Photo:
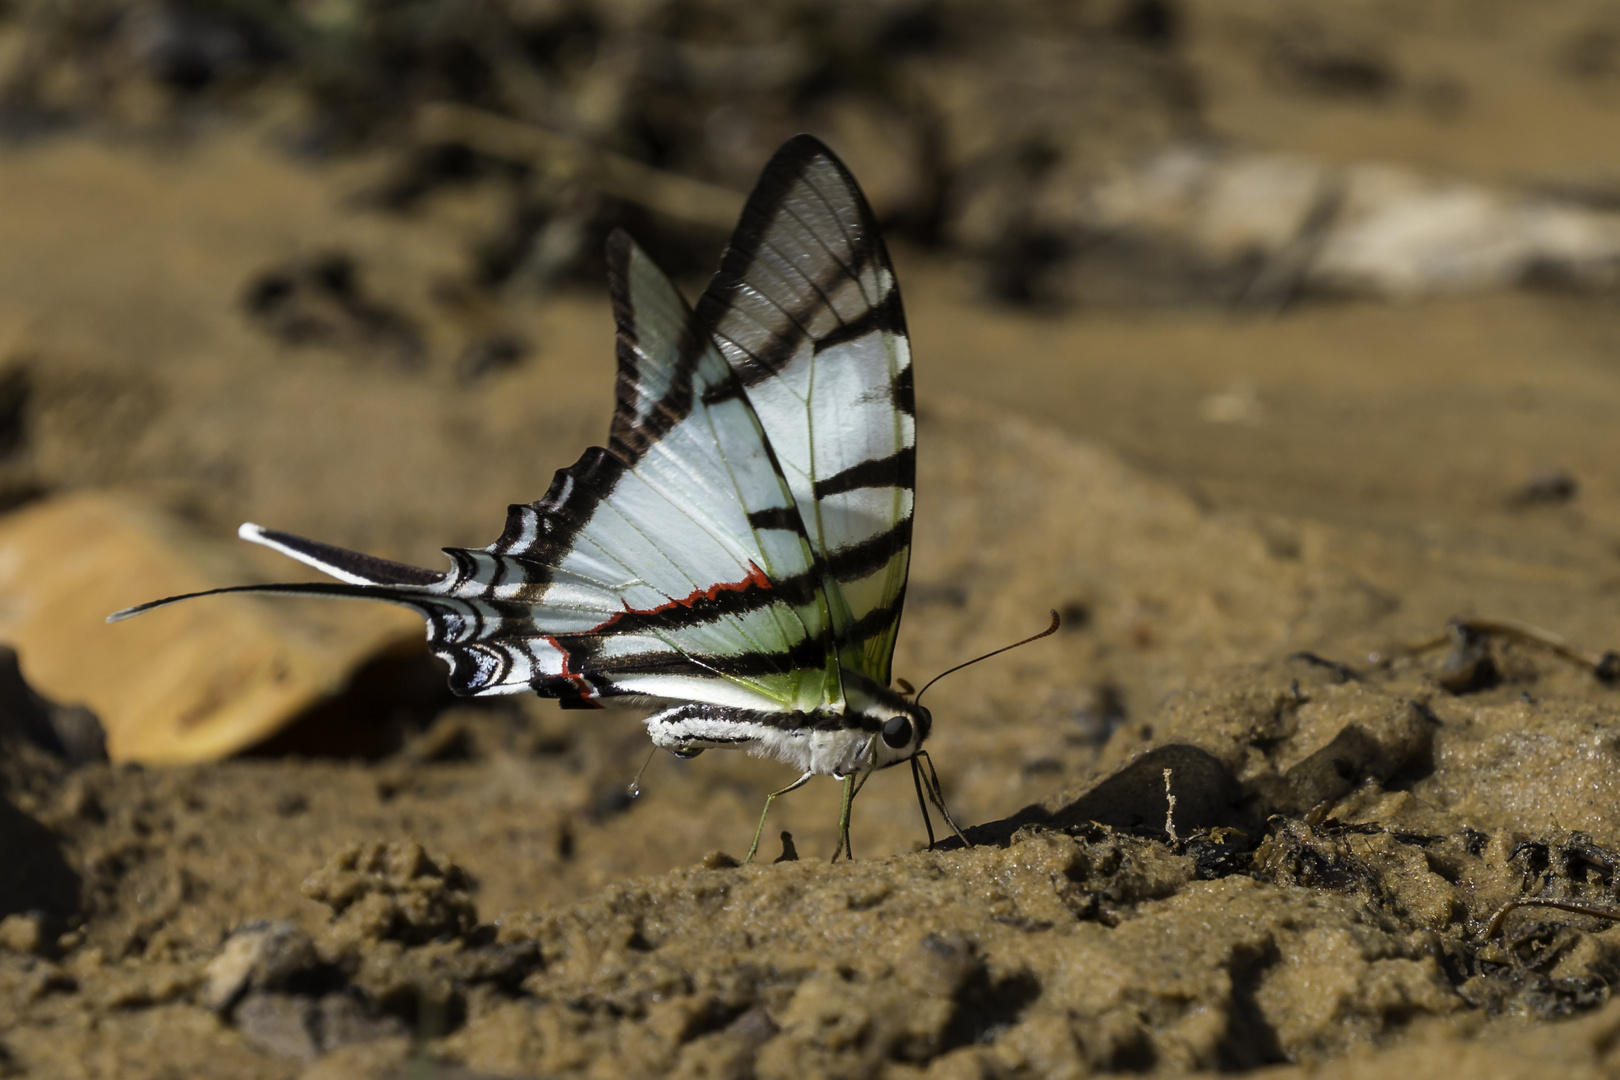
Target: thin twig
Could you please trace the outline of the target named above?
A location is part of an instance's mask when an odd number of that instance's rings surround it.
[[[1454,629],[1473,634],[1502,636],[1543,647],[1590,670],[1600,680],[1611,682],[1620,677],[1620,655],[1612,651],[1600,652],[1579,647],[1552,631],[1513,619],[1481,617],[1458,617],[1451,620],[1446,633],[1405,647],[1405,651],[1412,654],[1424,652],[1452,643]]]
[[[1578,647],[1554,632],[1529,624],[1509,619],[1472,618],[1457,620],[1464,629],[1480,633],[1501,635],[1540,645],[1564,657],[1595,671],[1604,665],[1606,658],[1612,655]]]
[[[1174,823],[1174,812],[1176,804],[1176,798],[1172,790],[1172,782],[1173,770],[1166,767],[1163,771],[1163,779],[1167,803],[1165,830],[1172,845],[1178,844],[1179,842]]]
[[[1552,898],[1520,897],[1507,902],[1494,914],[1487,924],[1481,940],[1488,940],[1500,932],[1502,924],[1508,914],[1520,907],[1544,907],[1608,919],[1612,921],[1620,921],[1620,910],[1605,908],[1579,902]]]

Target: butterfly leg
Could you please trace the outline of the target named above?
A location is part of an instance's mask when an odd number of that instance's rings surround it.
[[[744,860],[745,864],[751,861],[757,851],[765,822],[771,805],[775,798],[797,789],[809,781],[815,774],[811,772],[806,772],[792,783],[783,788],[768,795],[752,843]]]
[[[925,785],[930,799],[965,847],[973,846],[950,814],[944,803],[941,787],[931,758],[926,751],[918,751],[917,756],[927,760],[930,781]]]
[[[850,837],[850,823],[854,796],[857,789],[857,774],[851,773],[844,777],[844,788],[839,825],[839,840],[831,861],[836,861],[840,854],[845,855],[848,860],[853,861]]]
[[[867,763],[864,770],[858,774],[853,771],[842,777],[844,785],[839,831],[839,843],[830,861],[836,861],[841,853],[852,862],[853,856],[850,838],[850,824],[854,799],[875,770],[875,755],[876,735],[867,741],[863,754]]]
[[[930,817],[925,799],[920,765],[918,757],[914,755],[910,760],[916,794],[929,838],[927,850],[933,851],[935,843],[935,838]]]

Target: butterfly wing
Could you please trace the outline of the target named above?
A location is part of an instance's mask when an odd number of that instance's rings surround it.
[[[426,616],[430,645],[451,667],[451,686],[462,695],[530,690],[577,705],[622,696],[690,702],[769,715],[843,712],[843,668],[887,686],[909,563],[915,435],[909,348],[895,276],[869,208],[846,168],[812,136],[785,143],[764,171],[713,282],[693,314],[664,274],[621,232],[609,241],[610,282],[619,335],[618,399],[608,447],[588,450],[537,502],[511,507],[502,537],[486,549],[447,549],[453,568],[442,575],[249,525],[240,533],[331,574],[339,583],[247,587],[229,590],[355,596],[406,604]],[[182,597],[119,612],[123,618]]]
[[[247,524],[240,534],[315,567],[342,582],[219,590],[355,596],[404,604],[426,616],[430,646],[451,666],[450,685],[459,694],[495,694],[531,690],[579,706],[618,696],[694,702],[770,715],[841,708],[843,699],[831,617],[814,551],[760,422],[730,368],[707,337],[694,332],[692,313],[671,282],[626,235],[616,232],[608,244],[610,284],[618,329],[618,399],[607,448],[591,448],[572,466],[558,472],[545,498],[510,508],[503,535],[486,549],[448,549],[452,571],[435,573]],[[122,618],[183,597],[120,612]]]
[[[717,276],[696,306],[698,318],[733,369],[768,437],[824,576],[836,650],[843,665],[887,686],[908,573],[915,473],[915,425],[911,360],[902,304],[889,258],[868,204],[850,173],[821,142],[803,134],[786,143],[767,166],[745,209]]]
[[[545,500],[517,512],[505,535],[483,557],[516,559],[544,578],[555,598],[574,597],[602,619],[574,634],[552,634],[600,696],[630,694],[783,711],[811,711],[843,703],[829,609],[815,566],[814,553],[763,428],[746,397],[736,392],[736,376],[707,338],[694,331],[692,313],[668,279],[621,231],[609,240],[610,285],[619,332],[618,401],[608,445],[561,474]],[[595,605],[604,592],[615,602],[611,613]]]

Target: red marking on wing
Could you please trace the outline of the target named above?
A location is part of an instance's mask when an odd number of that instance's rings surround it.
[[[540,635],[556,649],[562,657],[560,673],[553,678],[560,677],[573,683],[583,699],[594,702],[598,691],[585,680],[583,672],[570,670],[570,656],[568,650],[552,635]]]
[[[649,609],[635,609],[624,602],[624,611],[614,615],[588,632],[594,634],[605,632],[626,615],[653,615],[680,607],[690,608],[702,600],[716,600],[721,593],[745,591],[750,588],[769,590],[773,584],[766,573],[750,560],[748,574],[742,581],[717,583],[705,589],[696,590],[684,597],[673,599]]]

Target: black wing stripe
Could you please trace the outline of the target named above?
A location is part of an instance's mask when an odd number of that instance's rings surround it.
[[[744,389],[740,380],[733,378],[706,388],[701,396],[702,404],[710,407],[730,401],[744,396]]]
[[[897,542],[903,526],[909,526],[909,518],[903,521],[901,526],[876,535],[858,543],[846,546],[829,553],[826,562],[831,575],[841,581],[851,581],[870,575],[887,564],[894,554],[903,548],[904,544]]]
[[[829,712],[774,712],[708,705],[693,705],[650,718],[648,722],[668,726],[677,726],[694,719],[760,726],[768,729],[800,732],[853,730],[864,729],[877,730],[880,722],[853,711],[842,715]],[[705,741],[723,741],[706,737]],[[748,741],[745,736],[737,741]]]
[[[616,380],[617,404],[610,431],[610,447],[630,466],[691,412],[694,402],[693,379],[706,339],[694,331],[689,311],[679,326],[663,328],[674,335],[678,345],[669,385],[660,399],[644,403],[642,393],[640,332],[643,315],[634,308],[631,278],[635,242],[621,229],[613,230],[606,245],[610,294],[617,327],[618,370]]]
[[[840,636],[844,640],[850,641],[866,639],[888,629],[900,616],[901,603],[897,603],[891,607],[876,608],[868,612],[844,629]]]
[[[816,339],[813,347],[817,354],[839,345],[855,341],[872,332],[896,332],[903,329],[903,319],[897,323],[896,316],[898,290],[890,288],[886,297],[875,306],[870,307],[854,320],[844,322],[837,328]]]
[[[892,403],[899,412],[915,417],[913,365],[907,364],[890,382],[890,392]]]
[[[385,585],[429,585],[443,581],[445,574],[341,548],[280,531],[260,528],[257,532],[267,541],[318,562],[376,584]]]
[[[816,480],[811,487],[817,500],[864,488],[909,486],[915,474],[915,447],[907,446],[886,457],[866,460],[824,479]]]
[[[758,530],[770,529],[792,531],[804,536],[804,527],[796,508],[783,506],[752,511],[748,515],[748,521],[751,527]]]

